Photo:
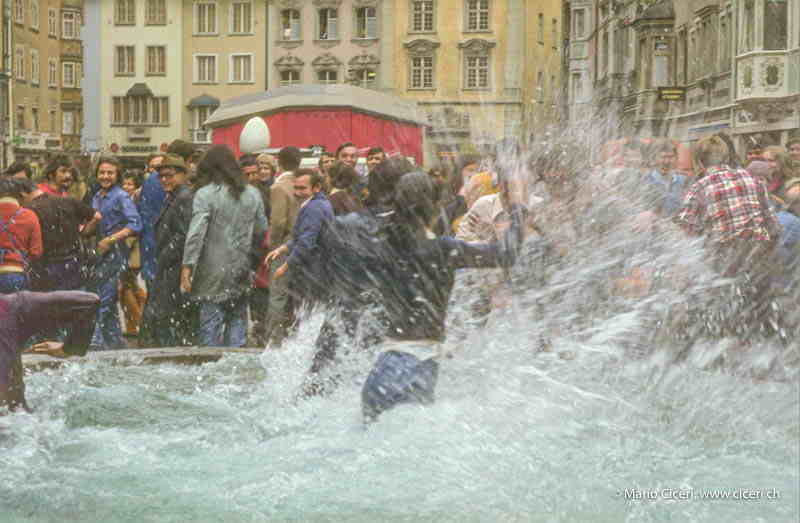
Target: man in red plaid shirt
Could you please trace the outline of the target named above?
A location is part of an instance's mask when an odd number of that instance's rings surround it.
[[[705,235],[718,255],[725,253],[725,263],[734,262],[728,255],[731,249],[736,250],[735,263],[722,272],[727,276],[735,274],[745,258],[752,256],[754,250],[765,252],[771,251],[781,233],[781,229],[776,216],[770,207],[767,189],[763,181],[744,170],[735,170],[724,164],[728,155],[727,145],[716,135],[699,141],[695,151],[696,164],[703,169],[698,180],[691,185],[684,199],[683,206],[674,221],[692,235]]]
[[[711,329],[705,333],[714,336],[737,336],[742,342],[742,346],[749,346],[753,337],[760,333],[780,331],[781,319],[774,317],[774,307],[769,306],[776,298],[774,282],[779,267],[775,249],[782,231],[777,218],[770,206],[767,189],[763,181],[745,170],[735,170],[726,165],[729,154],[727,145],[719,136],[715,135],[699,141],[694,152],[695,165],[701,169],[699,177],[689,189],[684,199],[682,208],[673,220],[691,235],[704,235],[710,260],[718,274],[731,280],[730,285],[714,287],[700,302],[694,304],[697,313],[696,324]]]

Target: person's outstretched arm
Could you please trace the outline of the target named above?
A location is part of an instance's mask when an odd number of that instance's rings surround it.
[[[63,352],[70,355],[84,355],[88,349],[94,329],[95,316],[99,305],[99,298],[96,294],[79,291],[57,291],[48,293],[26,292],[18,293],[18,299],[22,300],[17,314],[20,327],[21,339],[26,339],[37,332],[54,330],[67,326],[69,334],[64,343]]]
[[[522,243],[526,209],[520,205],[514,205],[510,211],[511,225],[499,241],[489,243],[481,242],[468,242],[444,236],[440,240],[449,251],[449,258],[450,266],[455,269],[464,268],[479,268],[510,267],[515,263],[518,251]]]

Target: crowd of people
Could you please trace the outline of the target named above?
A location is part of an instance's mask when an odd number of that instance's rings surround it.
[[[39,330],[27,328],[24,344],[32,350],[64,355],[129,347],[219,346],[279,348],[314,307],[324,309],[325,318],[315,345],[316,352],[303,394],[325,394],[341,379],[334,366],[342,346],[376,346],[382,354],[369,376],[362,396],[365,416],[371,418],[400,401],[431,401],[445,332],[445,321],[459,269],[462,296],[471,303],[467,314],[480,323],[493,308],[503,307],[501,270],[476,279],[470,269],[512,266],[522,256],[525,237],[546,243],[555,260],[565,260],[582,238],[628,223],[637,232],[665,225],[703,239],[710,261],[722,277],[748,276],[753,300],[791,289],[800,237],[800,135],[784,145],[752,145],[741,162],[729,138],[723,134],[706,137],[694,145],[692,173],[677,170],[677,148],[673,140],[625,140],[608,161],[592,166],[593,153],[575,141],[524,148],[511,140],[424,170],[399,155],[388,155],[380,146],[361,148],[348,141],[333,152],[322,152],[315,168],[301,168],[302,152],[294,146],[283,147],[276,156],[245,154],[237,159],[230,148],[218,144],[201,153],[179,139],[165,153],[149,157],[144,172],[126,171],[113,156],[100,156],[84,180],[66,156],[54,156],[38,184],[31,180],[31,167],[15,162],[0,179],[0,295],[31,292],[88,291],[99,298],[90,308],[81,294],[75,305],[95,314],[90,337],[85,327],[42,321]],[[631,299],[649,294],[658,276],[645,267],[632,266],[609,276],[611,293]],[[365,311],[378,307],[376,327],[360,328]],[[83,332],[84,343],[74,343],[75,329]],[[357,161],[366,152],[365,167]]]

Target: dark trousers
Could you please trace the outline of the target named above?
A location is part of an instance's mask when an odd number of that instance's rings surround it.
[[[250,312],[251,320],[253,324],[252,330],[251,343],[258,347],[264,347],[267,343],[267,334],[269,314],[269,310],[270,288],[254,288],[249,295]]]

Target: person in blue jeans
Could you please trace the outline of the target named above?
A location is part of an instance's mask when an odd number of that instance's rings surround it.
[[[37,215],[30,210],[20,206],[23,200],[22,181],[12,178],[2,178],[0,182],[0,294],[8,294],[29,289],[29,283],[28,272],[32,261],[40,258],[43,252],[41,228]]]
[[[124,348],[126,346],[122,336],[117,305],[118,301],[118,279],[127,266],[129,255],[128,248],[124,241],[128,237],[139,233],[142,228],[141,218],[134,204],[128,195],[119,185],[121,178],[121,166],[117,159],[112,157],[101,157],[98,162],[96,173],[99,189],[92,200],[93,208],[101,214],[102,218],[98,227],[98,243],[96,248],[99,258],[95,266],[88,286],[89,290],[99,295],[100,303],[90,349],[95,350],[107,350]]]
[[[260,192],[249,184],[230,148],[221,145],[210,148],[198,165],[198,179],[203,180],[195,193],[191,221],[186,239],[181,274],[181,289],[200,305],[200,323],[199,342],[201,346],[218,346],[243,347],[246,341],[248,294],[252,287],[252,275],[263,255],[260,250],[268,224]]]

